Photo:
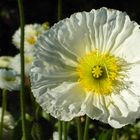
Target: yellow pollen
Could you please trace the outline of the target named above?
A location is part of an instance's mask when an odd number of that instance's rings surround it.
[[[110,94],[112,91],[117,81],[117,78],[120,76],[121,66],[119,62],[120,62],[120,58],[116,57],[115,56],[108,53],[102,53],[98,51],[94,51],[86,55],[79,59],[79,63],[77,67],[77,72],[79,77],[78,82],[88,91],[92,91],[93,93],[102,94]]]

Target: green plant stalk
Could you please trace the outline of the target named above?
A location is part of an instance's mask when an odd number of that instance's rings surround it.
[[[25,113],[25,72],[24,68],[25,70],[24,63],[24,23],[25,25],[24,20],[24,13],[23,6],[23,2],[22,0],[18,0],[18,5],[20,20],[21,35],[20,42],[20,55],[21,71],[21,83],[20,98],[20,106],[21,112],[22,128],[22,133],[23,137],[22,138],[23,140],[27,140],[26,126]]]
[[[86,116],[86,119],[84,131],[84,140],[88,140],[88,134],[89,124],[90,120],[88,116]]]
[[[112,139],[110,140],[117,140],[117,131],[114,127],[112,134]]]
[[[67,140],[67,122],[63,122],[63,130],[64,140]]]
[[[62,140],[62,121],[59,120],[58,123],[58,128],[59,136],[59,140]]]
[[[81,131],[82,133],[81,126],[81,121],[79,116],[77,119],[76,117],[77,127],[78,140],[82,140],[82,135]]]
[[[58,7],[57,11],[58,9],[57,15],[57,19],[58,21],[61,20],[62,16],[62,0],[58,0]]]
[[[5,111],[7,107],[7,90],[3,89],[2,94],[2,108],[1,119],[0,132],[0,140],[2,140],[3,133],[3,129],[4,115]]]

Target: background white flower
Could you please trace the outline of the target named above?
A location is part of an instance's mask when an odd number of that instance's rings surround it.
[[[2,89],[6,89],[10,91],[13,90],[19,90],[20,86],[20,77],[15,70],[11,69],[0,69],[0,88]]]
[[[59,134],[56,130],[54,133],[53,131],[53,140],[59,140]],[[71,140],[71,138],[69,137],[67,137],[67,140]],[[63,140],[63,135],[62,138]]]
[[[0,59],[0,67],[5,68],[9,67],[9,65],[11,61],[13,58],[14,57],[6,56],[1,56]]]
[[[47,29],[45,26],[45,28],[40,24],[36,24],[37,23],[33,24],[29,24],[25,25],[25,39],[24,43],[25,49],[24,48],[25,52],[29,52],[33,50],[33,47],[37,40],[37,37]],[[15,46],[19,49],[20,49],[20,28],[14,33],[12,41]]]
[[[24,57],[25,63],[25,75],[28,76],[30,71],[31,66],[33,58],[33,53],[31,52],[29,53],[25,53]],[[20,54],[17,54],[12,60],[10,64],[10,67],[13,69],[19,74],[21,73],[20,58]]]
[[[140,115],[140,73],[139,75],[140,67],[140,40],[139,42],[140,34],[139,25],[135,22],[131,21],[127,14],[113,9],[102,8],[97,10],[92,10],[89,12],[81,12],[74,14],[69,18],[63,20],[54,25],[52,28],[40,36],[35,47],[35,57],[31,71],[31,78],[32,90],[37,102],[41,105],[44,110],[60,120],[68,121],[78,116],[87,115],[93,119],[99,120],[105,123],[109,123],[112,127],[119,128],[127,124],[134,122]]]
[[[6,139],[8,140],[12,139],[12,130],[13,130],[15,126],[15,122],[13,116],[7,111],[6,110],[4,114],[3,129],[3,139],[7,140]],[[0,121],[1,119],[1,117],[2,109],[0,106]],[[1,121],[0,123],[1,126]]]

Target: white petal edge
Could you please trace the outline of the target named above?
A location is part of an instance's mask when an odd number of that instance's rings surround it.
[[[82,110],[81,106],[82,106],[83,103],[84,105],[84,101],[87,95],[84,90],[83,90],[79,84],[80,83],[70,83],[64,82],[59,86],[51,90],[48,89],[44,86],[37,88],[36,89],[32,88],[33,93],[36,98],[36,100],[41,106],[45,111],[49,113],[56,118],[65,121],[69,121],[73,119],[74,117],[81,116],[85,114]],[[37,95],[39,94],[40,96]]]

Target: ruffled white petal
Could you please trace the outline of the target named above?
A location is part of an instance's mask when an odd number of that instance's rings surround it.
[[[44,86],[45,84],[46,88],[53,88],[57,86],[66,81],[67,82],[73,82],[77,81],[77,75],[75,71],[70,67],[65,67],[67,66],[62,67],[55,65],[51,65],[44,61],[44,62],[40,60],[35,60],[37,61],[34,61],[31,71],[31,78],[32,86],[37,88],[38,87]]]
[[[107,121],[108,113],[107,108],[104,97],[96,94],[94,93],[90,93],[87,99],[86,100],[85,104],[84,105],[84,111],[90,118],[94,119],[101,120],[101,121],[106,123]]]
[[[130,21],[127,21],[127,25],[125,31],[123,32],[126,32],[126,35],[123,35],[128,37],[125,38],[125,40],[122,35],[122,37],[121,37],[124,41],[121,43],[116,51],[114,51],[114,55],[116,52],[116,56],[117,54],[118,56],[123,58],[127,61],[133,63],[139,61],[140,61],[139,55],[140,51],[140,44],[139,40],[140,32],[139,25],[136,24],[138,23],[134,23]],[[130,32],[127,31],[131,30],[130,31]]]
[[[117,128],[121,128],[121,127],[126,125],[127,124],[133,123],[136,119],[140,117],[140,98],[139,98],[132,92],[128,90],[123,90],[121,93],[116,95],[117,94],[112,94],[112,100],[110,101],[110,105],[108,106],[109,114],[108,123],[113,127]]]
[[[138,97],[139,99],[140,97],[140,72],[139,74],[140,70],[140,65],[138,64],[134,64],[130,67],[132,68],[128,71],[128,79],[125,80],[130,81],[129,91],[130,89],[133,93],[134,91],[134,95],[135,93]]]
[[[53,52],[58,50],[63,56],[68,57],[73,60],[84,55],[85,53],[90,52],[96,49],[100,50],[101,51],[110,52],[114,54],[119,53],[116,55],[122,56],[127,58],[127,60],[131,60],[135,55],[135,53],[139,54],[140,53],[135,52],[135,49],[140,50],[139,47],[139,41],[137,36],[139,36],[140,35],[139,26],[137,23],[132,22],[128,16],[126,14],[116,10],[106,9],[107,8],[102,8],[98,10],[93,10],[90,12],[80,12],[72,15],[71,17],[61,21],[53,26],[48,32],[40,37],[40,43],[37,44],[48,46],[47,51],[51,52],[53,55]],[[123,51],[128,50],[127,54]],[[132,49],[132,53],[131,55],[131,51]]]
[[[67,121],[72,119],[73,117],[82,115],[81,108],[82,101],[84,100],[86,95],[84,91],[77,82],[76,84],[75,81],[77,81],[77,75],[73,68],[69,66],[62,65],[62,67],[56,65],[52,65],[38,59],[39,60],[34,61],[31,71],[31,76],[32,90],[37,101],[43,108],[45,110],[49,113],[53,115],[54,117]]]
[[[52,89],[48,89],[45,85],[38,88],[32,88],[34,95],[35,96],[37,101],[42,107],[45,111],[49,113],[53,116],[61,120],[68,121],[74,118],[74,117],[84,115],[84,113],[81,109],[82,104],[83,104],[86,97],[86,93],[85,92],[78,83],[71,83],[65,82],[58,86]]]

